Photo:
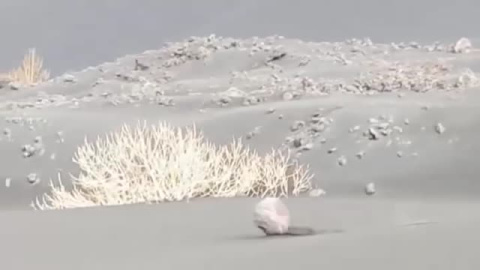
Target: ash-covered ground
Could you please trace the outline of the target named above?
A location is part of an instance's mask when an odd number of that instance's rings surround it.
[[[369,39],[352,39],[340,42],[310,42],[276,36],[241,39],[212,36],[196,37],[137,55],[128,55],[109,63],[60,76],[40,85],[30,87],[14,84],[3,84],[0,94],[1,162],[0,178],[6,182],[0,188],[0,202],[4,224],[2,238],[16,243],[0,247],[8,259],[5,268],[86,269],[71,263],[72,254],[81,254],[95,262],[83,265],[89,269],[121,269],[161,267],[172,270],[202,265],[212,269],[256,267],[275,269],[291,267],[341,269],[356,267],[360,269],[478,269],[480,263],[474,252],[478,247],[478,201],[480,168],[476,157],[480,151],[479,69],[480,52],[467,39],[453,40],[448,44],[391,43],[379,44]],[[152,122],[165,121],[180,126],[195,124],[213,143],[224,144],[241,137],[247,145],[264,154],[274,148],[293,150],[295,158],[312,169],[316,191],[299,198],[287,198],[295,222],[310,224],[320,230],[342,232],[291,240],[264,240],[252,225],[250,216],[255,199],[240,198],[223,201],[212,199],[156,205],[41,212],[31,211],[29,203],[48,189],[49,182],[61,176],[64,183],[79,170],[72,159],[76,149],[86,139],[91,140],[139,120]],[[23,245],[46,244],[27,260],[14,260]],[[120,251],[112,239],[119,239],[133,243]],[[47,258],[52,252],[63,246],[59,252],[60,259]],[[196,260],[178,260],[183,251]]]

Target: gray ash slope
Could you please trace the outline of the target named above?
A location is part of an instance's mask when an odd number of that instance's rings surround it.
[[[316,176],[316,184],[327,191],[328,196],[363,196],[363,186],[374,181],[379,189],[377,196],[394,197],[446,197],[473,198],[480,190],[480,186],[475,179],[479,172],[475,161],[480,145],[475,136],[480,128],[480,110],[475,101],[478,97],[478,51],[473,49],[468,53],[452,52],[452,45],[407,43],[403,44],[376,44],[368,39],[353,39],[342,42],[306,42],[277,36],[245,39],[222,38],[211,35],[170,44],[161,49],[123,57],[113,62],[55,78],[41,85],[14,90],[4,87],[0,96],[0,112],[5,120],[0,123],[3,134],[0,142],[2,167],[0,179],[8,179],[0,189],[2,207],[26,207],[35,196],[46,190],[50,178],[56,179],[60,171],[66,177],[79,169],[70,161],[75,149],[86,137],[92,139],[119,128],[124,123],[134,123],[138,120],[158,121],[164,120],[176,125],[196,124],[215,143],[227,143],[234,137],[243,137],[246,143],[261,152],[269,151],[273,147],[291,148],[299,159],[309,165]]]

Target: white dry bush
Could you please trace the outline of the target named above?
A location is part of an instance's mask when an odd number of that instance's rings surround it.
[[[165,123],[150,126],[143,122],[132,128],[124,124],[119,132],[110,133],[103,139],[99,137],[95,143],[87,142],[77,150],[73,160],[79,165],[81,171],[78,177],[72,176],[73,186],[68,192],[59,177],[58,185],[50,182],[51,191],[33,202],[34,207],[41,210],[128,204],[187,200],[202,197],[232,197],[236,196],[275,197],[285,197],[302,193],[311,189],[311,175],[307,167],[291,162],[288,155],[275,150],[262,157],[255,151],[243,146],[240,140],[235,140],[229,145],[217,146],[205,140],[203,135],[194,128],[175,128]]]
[[[35,49],[31,47],[26,55],[25,55],[21,66],[5,74],[1,74],[0,79],[6,80],[10,82],[17,83],[25,86],[29,86],[37,84],[48,80],[50,75],[49,71],[43,69],[43,61],[42,57],[38,56]]]

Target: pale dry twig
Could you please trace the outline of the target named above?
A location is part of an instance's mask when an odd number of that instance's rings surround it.
[[[86,142],[76,153],[74,160],[80,167],[81,172],[77,177],[73,177],[73,187],[71,191],[67,191],[60,179],[57,185],[51,182],[51,192],[33,202],[36,209],[56,209],[110,205],[188,200],[192,198],[207,197],[224,197],[247,196],[264,197],[268,196],[285,197],[291,194],[296,195],[311,189],[311,176],[307,167],[294,164],[295,170],[289,159],[289,154],[283,154],[275,149],[263,157],[245,146],[238,140],[224,146],[217,146],[207,141],[195,128],[174,128],[165,123],[149,126],[144,123],[132,128],[125,124],[119,132],[112,133],[104,138],[99,138],[93,143]]]

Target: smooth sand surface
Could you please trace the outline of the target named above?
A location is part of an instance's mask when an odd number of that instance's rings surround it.
[[[228,47],[234,39],[201,39],[194,42],[228,48],[211,52],[204,58],[166,66],[173,48],[124,57],[88,70],[72,73],[74,83],[62,76],[34,88],[15,90],[3,89],[0,95],[1,163],[0,180],[11,178],[10,184],[0,186],[2,268],[9,269],[192,269],[320,269],[479,269],[480,261],[476,255],[480,244],[480,235],[476,231],[480,224],[478,195],[480,191],[478,162],[480,125],[479,88],[475,80],[467,86],[465,73],[477,76],[479,53],[459,54],[406,45],[404,49],[393,49],[391,44],[366,44],[362,41],[330,43],[318,43],[274,38],[237,40],[241,45],[234,48]],[[179,126],[194,124],[212,141],[219,144],[229,143],[233,137],[243,137],[246,144],[264,153],[275,147],[289,147],[303,164],[308,164],[315,175],[314,183],[327,192],[325,196],[286,199],[295,225],[310,226],[321,232],[316,236],[288,238],[266,238],[253,226],[252,215],[257,198],[205,199],[186,202],[54,211],[33,211],[28,204],[48,189],[49,179],[79,173],[71,159],[78,145],[119,128],[124,123],[135,124],[137,120],[166,121]],[[433,88],[429,91],[395,90],[380,93],[376,90],[357,89],[355,94],[344,89],[358,81],[375,88],[375,77],[384,76],[383,83],[392,82],[398,74],[404,84],[409,76],[418,85],[429,78],[451,84],[462,78],[462,87]],[[22,157],[22,145],[33,143],[36,136],[41,136],[45,153],[27,158]],[[322,131],[312,132],[315,112],[326,118]],[[377,191],[374,196],[365,196],[364,187],[369,182],[375,183]],[[150,68],[144,71],[134,71],[135,58]],[[36,173],[41,181],[32,185],[26,180],[29,173]],[[292,131],[292,124],[304,120],[305,127]],[[278,50],[287,54],[277,61],[266,62],[279,54]],[[374,140],[367,134],[371,127],[378,131]],[[451,66],[447,71],[437,70],[439,63]],[[302,147],[295,147],[290,140],[301,140]],[[440,132],[434,127],[440,123],[445,128]],[[343,157],[347,162],[340,167],[339,160]],[[372,126],[379,124],[385,127],[378,130]],[[187,46],[187,52],[198,52]],[[172,47],[189,44],[181,42]]]
[[[289,269],[297,267],[304,269],[317,269],[321,267],[333,269],[477,269],[480,265],[477,254],[480,238],[477,231],[480,220],[477,202],[379,200],[374,198],[355,199],[303,198],[286,201],[293,212],[293,221],[298,224],[309,224],[321,233],[313,236],[266,238],[253,226],[251,212],[255,201],[241,199],[192,201],[188,203],[175,203],[151,206],[133,206],[54,212],[41,212],[9,211],[1,213],[2,221],[2,266],[8,269],[188,269],[194,268],[213,269]]]

